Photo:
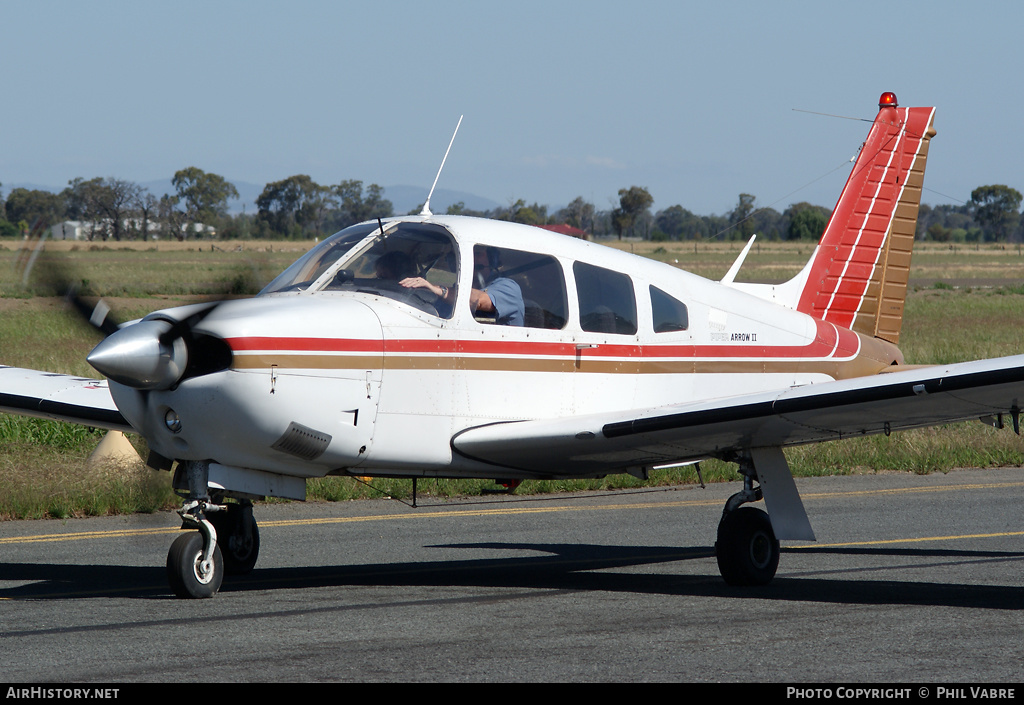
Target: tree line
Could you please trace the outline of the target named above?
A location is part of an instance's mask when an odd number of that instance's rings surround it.
[[[283,238],[302,239],[320,238],[355,223],[394,215],[393,206],[380,186],[350,179],[334,185],[319,185],[307,175],[297,175],[267,184],[255,202],[256,213],[228,214],[228,200],[239,198],[235,186],[219,175],[190,166],[173,174],[174,193],[157,197],[138,184],[113,178],[73,179],[61,193],[15,187],[5,198],[0,184],[0,236],[14,237],[64,221],[80,221],[89,240],[216,237],[223,239]],[[734,209],[722,215],[698,215],[677,204],[652,213],[654,199],[646,187],[621,188],[609,208],[601,210],[581,197],[549,214],[548,206],[519,199],[487,211],[473,211],[460,202],[448,207],[447,214],[469,215],[535,225],[566,224],[595,236],[636,237],[653,240],[749,239],[752,233],[769,240],[819,240],[831,214],[828,209],[805,202],[795,203],[781,212],[769,207],[757,207],[754,194],[740,193]],[[1021,213],[1022,194],[1006,185],[991,185],[975,188],[968,203],[957,205],[920,206],[917,239],[945,242],[1018,242],[1024,240]]]
[[[211,223],[231,221],[227,211],[227,200],[238,197],[237,188],[221,176],[205,172],[193,166],[176,172],[172,180],[175,192],[158,198],[143,187],[132,182],[113,178],[74,179],[59,193],[21,188],[14,188],[3,201],[0,235],[11,236],[23,235],[34,229],[44,229],[63,221],[77,221],[83,224],[88,240],[171,238],[183,240],[190,236],[207,233]]]

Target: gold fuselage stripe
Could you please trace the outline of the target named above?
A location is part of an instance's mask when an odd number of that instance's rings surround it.
[[[721,359],[715,360],[659,359],[629,359],[597,360],[589,358],[544,358],[391,355],[386,356],[281,354],[261,353],[235,355],[232,367],[239,370],[276,369],[282,372],[293,370],[406,370],[538,372],[542,373],[627,374],[635,375],[656,374],[823,374],[836,379],[876,374],[886,368],[886,364],[862,355],[846,360]]]

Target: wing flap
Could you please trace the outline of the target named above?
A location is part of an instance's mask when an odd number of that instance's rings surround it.
[[[718,456],[752,448],[789,446],[974,419],[1001,413],[1017,413],[1024,398],[1024,355],[996,359],[922,368],[870,377],[808,385],[772,392],[638,410],[556,419],[497,423],[468,429],[456,435],[451,443],[455,451],[467,457],[532,474],[556,476],[593,476],[646,466]]]
[[[28,369],[0,366],[0,411],[14,414],[65,421],[76,424],[129,432],[134,431],[118,410],[111,397],[107,381],[91,379]]]

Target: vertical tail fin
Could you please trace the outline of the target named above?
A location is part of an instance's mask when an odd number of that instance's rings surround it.
[[[805,278],[796,306],[797,310],[866,335],[897,343],[901,327],[911,257],[929,142],[934,133],[934,108],[898,108],[894,93],[883,93],[879,111],[812,259],[797,278]]]

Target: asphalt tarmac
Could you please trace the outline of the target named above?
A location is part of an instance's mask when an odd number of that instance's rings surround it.
[[[521,682],[815,682],[989,683],[1022,681],[1020,636],[1024,631],[1024,469],[997,469],[931,475],[885,474],[798,480],[818,542],[784,543],[779,572],[769,587],[732,589],[720,579],[712,547],[725,498],[740,488],[738,484],[531,497],[493,496],[448,502],[422,501],[416,510],[390,499],[328,504],[276,504],[256,507],[262,542],[259,564],[249,576],[226,580],[220,594],[211,600],[179,601],[168,590],[163,562],[180,523],[176,514],[0,523],[0,682],[227,682],[284,681]]]

